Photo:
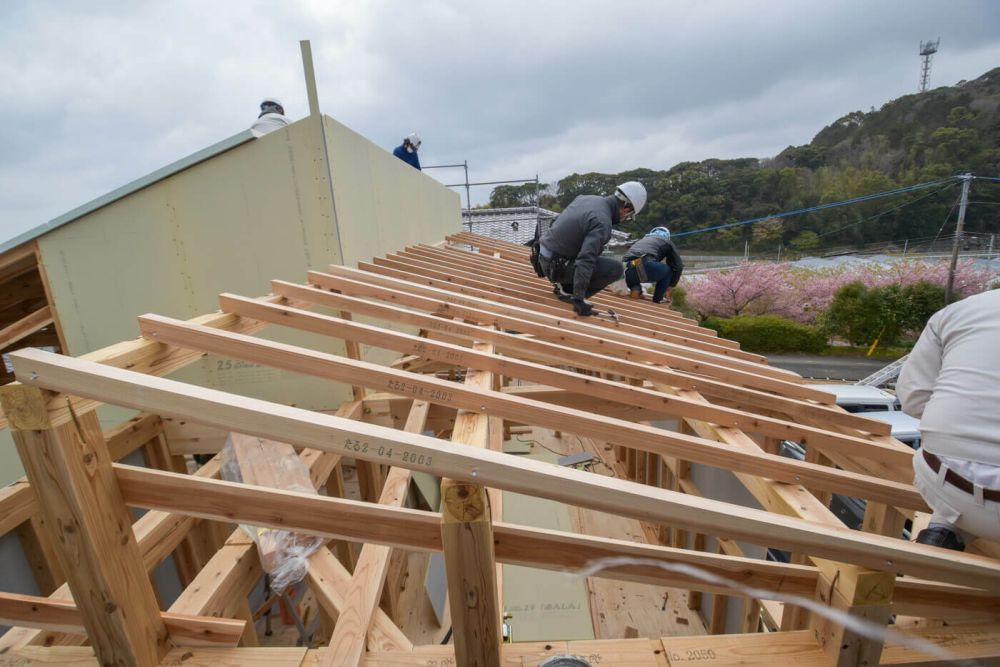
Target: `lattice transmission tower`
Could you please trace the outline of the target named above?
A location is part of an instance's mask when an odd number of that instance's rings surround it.
[[[928,86],[932,56],[938,51],[938,47],[940,42],[940,37],[935,41],[920,42],[920,49],[919,53],[922,58],[922,62],[920,84],[920,92],[925,92]]]

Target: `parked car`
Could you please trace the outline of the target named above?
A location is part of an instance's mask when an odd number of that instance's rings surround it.
[[[921,437],[919,426],[919,420],[898,410],[883,409],[878,411],[865,411],[865,416],[891,424],[891,436],[916,450],[919,449]],[[846,525],[853,529],[859,529],[863,522],[866,504],[865,500],[839,494],[833,494],[830,506],[831,511]],[[780,455],[799,460],[805,460],[805,450],[799,443],[785,440],[781,444],[779,450]],[[883,392],[894,399],[888,392]],[[821,387],[825,385],[814,385]]]
[[[900,411],[900,404],[898,398],[891,393],[877,387],[864,385],[842,384],[809,384],[808,387],[822,391],[833,393],[836,397],[836,404],[851,413],[861,413],[891,411]]]

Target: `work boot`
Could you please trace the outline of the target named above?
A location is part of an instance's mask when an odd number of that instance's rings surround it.
[[[635,287],[631,288],[629,298],[635,300],[644,299],[645,297],[643,291],[641,287]]]
[[[956,532],[942,526],[934,526],[920,531],[916,539],[917,543],[929,545],[951,550],[961,551],[965,551],[965,544]]]

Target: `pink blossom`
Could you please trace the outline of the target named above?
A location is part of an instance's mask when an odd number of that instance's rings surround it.
[[[786,264],[764,263],[748,263],[735,268],[710,272],[685,279],[687,302],[704,317],[771,314],[783,316],[807,324],[814,324],[818,314],[828,308],[837,289],[850,282],[859,281],[871,288],[897,284],[903,287],[925,281],[943,286],[947,283],[949,267],[947,262],[932,262],[920,260],[860,263],[829,268],[813,269]],[[995,272],[974,268],[972,260],[963,260],[956,266],[955,289],[958,296],[964,297],[986,290],[998,277]]]

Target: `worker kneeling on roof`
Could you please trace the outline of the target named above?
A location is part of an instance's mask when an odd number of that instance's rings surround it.
[[[630,290],[630,297],[634,299],[643,298],[642,283],[655,283],[654,291],[652,299],[654,303],[670,302],[672,290],[678,283],[684,267],[683,262],[671,241],[670,231],[665,227],[654,227],[644,238],[633,244],[623,257],[626,282]]]
[[[572,303],[574,311],[581,316],[593,315],[593,307],[586,299],[622,277],[624,265],[616,259],[600,255],[612,236],[612,228],[624,220],[632,219],[645,205],[647,194],[643,185],[635,180],[620,185],[612,196],[579,195],[558,217],[540,238],[538,261],[543,272],[555,286],[554,291],[561,300]]]

